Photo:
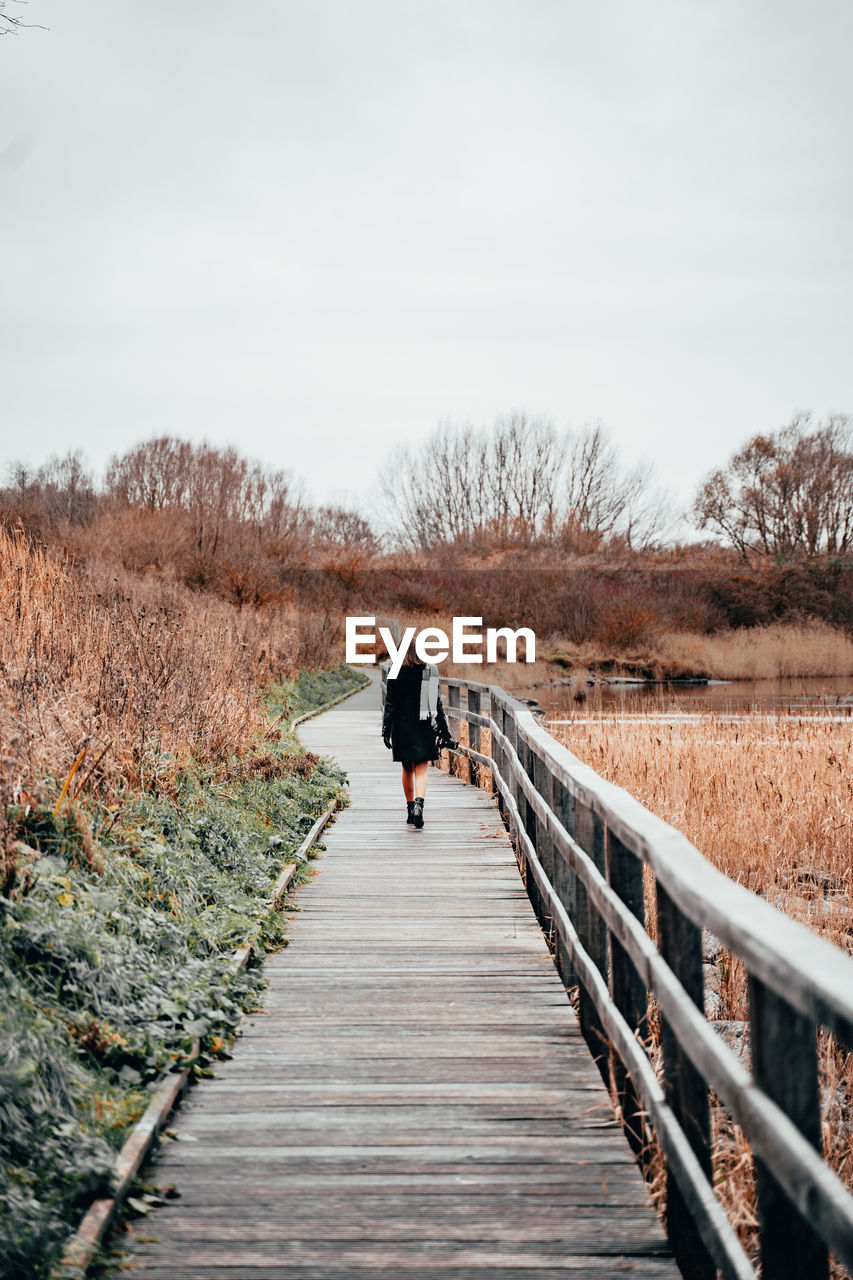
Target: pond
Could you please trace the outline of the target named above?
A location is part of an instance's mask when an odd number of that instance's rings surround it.
[[[847,719],[853,714],[853,677],[809,677],[691,683],[683,682],[660,683],[637,680],[605,680],[591,684],[584,678],[571,678],[532,688],[527,696],[537,699],[547,721],[574,720],[589,715],[597,717],[611,713],[632,714],[644,717],[700,714],[710,712],[725,716],[765,714]]]

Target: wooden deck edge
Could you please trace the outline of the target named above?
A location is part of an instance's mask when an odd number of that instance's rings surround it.
[[[286,891],[299,867],[307,858],[319,835],[336,811],[337,805],[336,800],[332,806],[323,812],[314,823],[296,851],[292,856],[297,860],[284,865],[274,886],[271,900],[274,907],[279,907]],[[251,945],[247,948],[251,954]]]
[[[117,1185],[113,1196],[94,1201],[67,1244],[61,1261],[52,1273],[52,1280],[83,1280],[103,1242],[119,1208],[126,1198],[135,1178],[156,1144],[162,1129],[185,1092],[189,1082],[191,1064],[179,1072],[171,1072],[162,1082],[145,1112],[134,1127],[118,1154],[115,1167]],[[272,890],[271,903],[277,909],[301,862],[305,860],[319,835],[333,815],[337,806],[335,801],[314,823],[294,854],[295,860],[284,865]],[[369,683],[369,679],[355,688],[292,721],[288,727],[291,732],[300,723],[329,709],[359,692]],[[250,943],[234,951],[232,959],[237,969],[247,969],[254,951]],[[200,1045],[197,1039],[192,1046],[191,1059],[199,1057]]]
[[[93,1202],[65,1249],[62,1260],[52,1275],[54,1280],[78,1280],[86,1274],[108,1231],[118,1209],[125,1199],[141,1167],[155,1145],[168,1118],[189,1085],[191,1063],[180,1071],[170,1073],[159,1087],[145,1112],[133,1129],[119,1152],[115,1167],[117,1183],[113,1196]],[[191,1059],[196,1059],[200,1051],[199,1039],[194,1041],[191,1051]]]
[[[156,1144],[162,1129],[188,1087],[192,1062],[200,1055],[200,1041],[196,1038],[190,1052],[190,1063],[179,1072],[170,1072],[161,1083],[146,1111],[134,1127],[117,1155],[115,1167],[117,1185],[113,1196],[94,1201],[66,1246],[62,1260],[52,1274],[51,1280],[82,1280],[105,1238],[117,1211],[125,1199],[137,1175]],[[248,944],[233,953],[232,960],[237,970],[247,968],[252,954],[252,945]]]
[[[156,1144],[162,1129],[188,1087],[191,1064],[199,1056],[200,1044],[197,1039],[191,1048],[191,1063],[181,1071],[169,1073],[160,1085],[146,1111],[134,1127],[118,1154],[115,1167],[117,1185],[113,1196],[93,1202],[66,1247],[61,1261],[52,1274],[52,1280],[82,1280],[105,1238],[117,1211],[125,1199],[139,1171]],[[336,802],[319,816],[293,855],[298,860],[284,865],[273,888],[271,902],[277,909],[301,862],[305,860],[319,835],[333,815],[337,806]],[[234,952],[232,959],[237,970],[247,968],[254,951],[250,942]],[[348,698],[358,689],[343,695]]]

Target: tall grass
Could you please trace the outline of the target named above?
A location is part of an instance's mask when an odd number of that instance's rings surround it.
[[[578,718],[578,722],[551,727],[555,736],[604,777],[618,783],[658,815],[683,831],[722,872],[819,930],[838,945],[853,951],[853,722],[757,715],[735,720],[709,713],[690,718],[656,719],[619,715]]]
[[[145,786],[167,771],[168,761],[219,760],[260,726],[260,711],[250,692],[257,682],[294,673],[295,627],[283,613],[268,617],[254,610],[241,611],[216,598],[200,596],[162,578],[145,580],[97,563],[80,570],[59,552],[35,543],[22,532],[0,530],[0,727],[0,802],[7,804],[36,783],[45,771],[66,780],[77,763],[68,788],[72,796],[87,788],[108,792],[111,787]]]
[[[314,816],[342,794],[343,776],[281,732],[295,706],[315,705],[358,682],[352,671],[316,673],[299,685],[286,677],[325,640],[284,610],[241,609],[161,577],[139,577],[95,562],[80,567],[20,531],[0,533],[0,988],[0,1280],[47,1276],[66,1236],[94,1196],[106,1192],[119,1142],[151,1098],[147,1086],[201,1039],[206,1054],[222,1053],[244,1010],[256,1001],[261,978],[235,971],[227,953],[250,941],[259,952],[282,943],[287,923],[269,899],[283,860],[298,846]]]
[[[796,719],[759,715],[730,719],[709,713],[692,718],[652,719],[621,714],[578,718],[578,722],[552,727],[556,737],[603,776],[624,787],[655,813],[681,830],[723,872],[820,933],[849,953],[853,953],[853,723],[814,718]],[[716,1100],[712,1100],[713,1158],[716,1189],[735,1228],[754,1257],[757,1249],[756,1191],[749,1145],[737,1125]],[[853,1055],[822,1032],[819,1045],[824,1156],[848,1186],[853,1187]],[[749,1059],[747,974],[741,961],[713,939],[706,940],[706,1013],[736,1050]],[[655,930],[654,901],[649,877],[646,904],[652,934]],[[848,1274],[835,1260],[831,1274],[838,1280]],[[656,1053],[656,1024],[652,1018],[652,1053]]]
[[[853,675],[853,637],[845,632],[816,620],[802,623],[779,623],[705,635],[676,631],[662,636],[652,644],[649,659],[651,665],[674,675],[700,675],[727,680],[846,676]]]

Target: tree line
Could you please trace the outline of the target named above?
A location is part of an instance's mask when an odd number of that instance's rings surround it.
[[[310,504],[292,475],[243,457],[238,451],[164,436],[148,440],[113,458],[99,482],[76,451],[34,467],[10,463],[0,502],[6,523],[16,519],[50,533],[108,523],[120,544],[148,536],[154,558],[166,530],[170,558],[182,560],[186,577],[203,586],[212,565],[224,556],[234,565],[265,557],[271,561],[315,559],[318,554],[355,555],[366,561],[395,550],[431,555],[453,549],[474,552],[545,549],[574,556],[616,549],[629,553],[655,553],[670,547],[675,503],[657,488],[651,465],[626,466],[601,423],[576,430],[557,428],[550,420],[517,412],[499,418],[490,428],[444,423],[423,443],[401,447],[378,472],[378,501],[370,514],[343,506]],[[689,513],[696,528],[709,534],[710,544],[731,548],[741,557],[811,558],[848,555],[853,545],[853,418],[837,414],[819,423],[802,414],[776,433],[755,435],[700,486]]]
[[[518,413],[498,419],[491,429],[443,425],[420,447],[403,447],[379,475],[396,540],[421,551],[448,543],[494,539],[509,544],[552,545],[569,552],[588,551],[616,542],[629,550],[659,550],[667,545],[677,518],[674,502],[655,486],[652,465],[626,466],[600,423],[577,431],[557,430],[551,421]],[[735,549],[742,557],[810,558],[847,555],[853,546],[853,418],[838,414],[819,424],[803,413],[778,432],[755,435],[700,486],[688,514],[694,527],[711,535],[712,542]]]

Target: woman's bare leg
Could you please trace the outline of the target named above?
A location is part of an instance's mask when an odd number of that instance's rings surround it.
[[[428,762],[424,761],[415,765],[413,769],[414,792],[413,797],[424,798],[426,793],[428,776]]]
[[[415,788],[416,772],[417,766],[402,764],[402,784],[406,801],[411,803],[415,798]]]

